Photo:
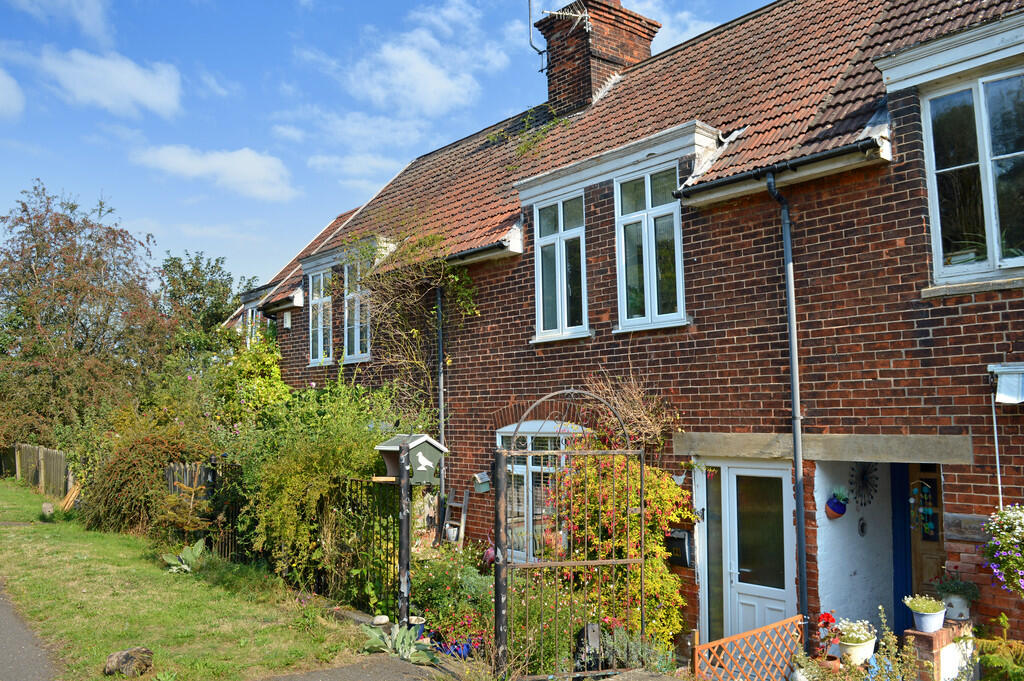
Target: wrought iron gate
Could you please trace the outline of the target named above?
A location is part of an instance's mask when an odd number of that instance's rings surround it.
[[[644,450],[628,448],[630,437],[615,408],[594,394],[570,389],[553,393],[532,404],[509,436],[505,436],[495,454],[495,611],[496,671],[525,679],[605,675],[643,666],[652,649],[646,640],[645,567],[645,523]]]

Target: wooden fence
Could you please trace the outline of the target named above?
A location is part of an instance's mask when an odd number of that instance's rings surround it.
[[[694,676],[697,681],[786,681],[792,671],[792,657],[802,646],[804,629],[801,616],[798,615],[770,625],[718,640],[696,646],[693,657]]]
[[[68,468],[66,456],[63,452],[39,446],[24,444],[15,444],[2,458],[3,475],[16,477],[52,497],[64,497],[73,485],[73,477]]]

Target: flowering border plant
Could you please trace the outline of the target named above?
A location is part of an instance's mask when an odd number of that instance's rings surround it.
[[[838,624],[841,633],[839,639],[841,643],[850,644],[857,644],[869,642],[876,638],[876,633],[874,627],[868,622],[864,620],[853,621],[845,619],[841,619]]]
[[[842,631],[838,625],[832,611],[820,613],[817,620],[817,643],[815,650],[817,658],[826,658],[831,645],[838,644],[842,635]]]
[[[983,529],[992,537],[984,547],[985,565],[992,570],[997,583],[1004,589],[1012,592],[1024,598],[1024,540],[1024,506],[1016,503],[992,514]]]

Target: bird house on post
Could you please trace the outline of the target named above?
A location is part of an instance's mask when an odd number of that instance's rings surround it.
[[[426,434],[409,434],[395,436],[378,445],[374,448],[381,452],[387,468],[387,476],[397,479],[399,474],[399,448],[405,443],[409,448],[411,485],[439,484],[441,460],[444,454],[448,453],[448,449]]]

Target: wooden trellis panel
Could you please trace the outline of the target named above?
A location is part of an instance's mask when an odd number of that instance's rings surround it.
[[[693,652],[694,673],[697,680],[724,681],[786,681],[792,670],[791,657],[801,648],[804,636],[804,629],[801,616],[797,616],[757,629],[697,646]]]

